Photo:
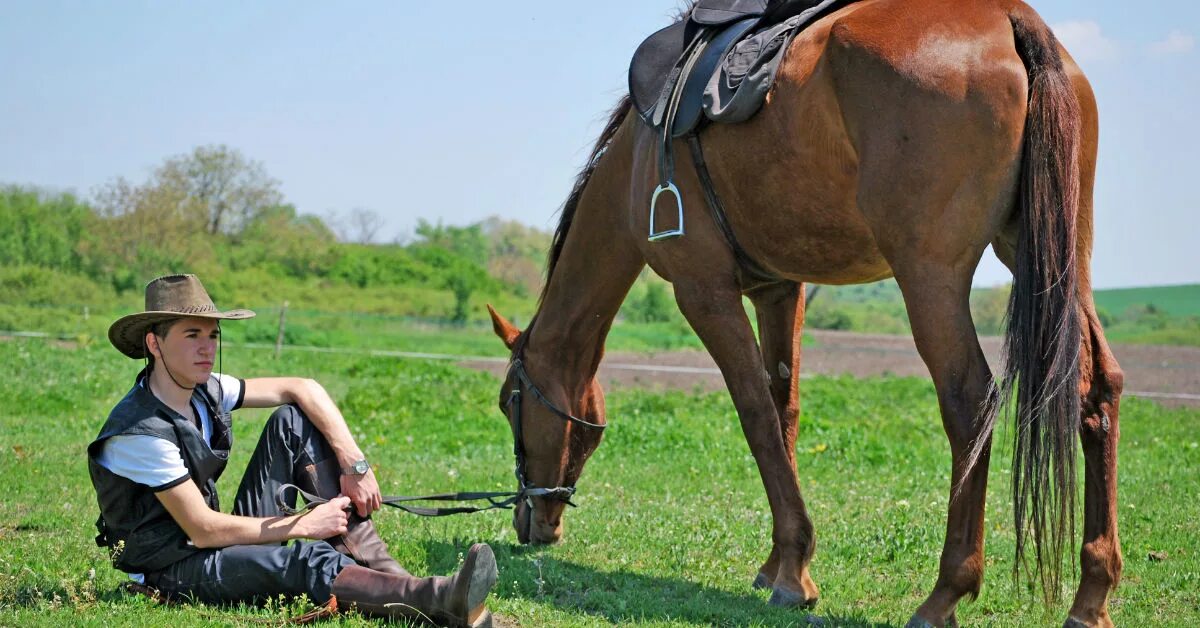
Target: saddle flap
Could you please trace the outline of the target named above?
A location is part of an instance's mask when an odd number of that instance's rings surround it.
[[[672,136],[681,137],[699,125],[704,115],[704,94],[712,76],[718,72],[723,61],[732,48],[752,29],[758,24],[758,18],[745,18],[737,23],[727,26],[709,42],[689,76],[684,77],[685,83],[672,128]]]

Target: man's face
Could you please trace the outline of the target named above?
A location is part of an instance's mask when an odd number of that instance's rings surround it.
[[[182,384],[202,384],[207,381],[212,372],[219,338],[218,322],[212,319],[200,318],[184,318],[171,325],[165,336],[158,336],[157,341],[161,359],[174,377]]]

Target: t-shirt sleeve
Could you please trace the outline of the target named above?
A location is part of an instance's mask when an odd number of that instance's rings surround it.
[[[220,383],[222,398],[220,403],[222,412],[231,412],[242,407],[245,394],[245,384],[244,380],[226,374],[214,373]]]
[[[117,475],[147,486],[156,492],[174,487],[189,479],[190,475],[183,461],[179,448],[168,440],[154,436],[144,435],[117,435],[106,440],[97,461],[100,465]]]

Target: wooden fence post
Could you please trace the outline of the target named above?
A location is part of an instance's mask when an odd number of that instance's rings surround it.
[[[280,314],[278,332],[275,347],[274,356],[276,360],[280,357],[284,338],[286,313],[288,306],[288,301],[285,300],[282,305]]]

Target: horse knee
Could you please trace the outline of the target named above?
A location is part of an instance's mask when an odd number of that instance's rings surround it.
[[[944,430],[952,444],[958,447],[968,447],[975,443],[985,422],[979,421],[979,414],[984,405],[979,401],[982,397],[967,392],[963,387],[953,387],[941,394],[943,426]]]
[[[1083,414],[1080,426],[1081,436],[1085,443],[1102,443],[1111,440],[1115,443],[1118,433],[1116,408],[1123,390],[1124,376],[1120,369],[1112,369],[1101,372],[1091,384],[1091,389],[1084,399]]]
[[[1111,590],[1118,584],[1123,568],[1123,559],[1116,539],[1105,536],[1083,544],[1080,554],[1081,562],[1081,579],[1099,584]]]
[[[941,561],[938,583],[939,588],[946,588],[961,595],[970,595],[972,599],[978,596],[982,586],[984,569],[982,552],[971,548],[963,548],[962,551],[944,551]]]

